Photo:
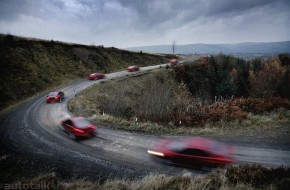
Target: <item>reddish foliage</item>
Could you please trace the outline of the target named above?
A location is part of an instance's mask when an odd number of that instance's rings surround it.
[[[226,102],[219,102],[219,104],[216,104],[208,107],[200,108],[200,110],[194,114],[190,116],[183,114],[179,116],[179,120],[181,120],[183,125],[205,125],[206,123],[219,121],[222,120],[228,120],[226,121],[235,120],[241,120],[246,118],[247,116],[247,112],[242,111],[239,107],[232,105],[228,104],[228,102],[224,101]]]
[[[259,99],[255,98],[235,98],[237,99],[219,101],[208,106],[195,106],[193,110],[179,110],[178,113],[170,113],[160,119],[160,118],[157,119],[151,115],[146,114],[144,113],[137,116],[141,120],[150,120],[156,122],[165,122],[167,123],[174,120],[175,125],[183,125],[190,126],[194,125],[203,126],[208,123],[212,122],[216,122],[222,120],[229,121],[238,120],[240,121],[246,119],[249,112],[257,114],[265,112],[268,112],[281,107],[288,109],[290,109],[290,101],[286,99],[278,98]]]
[[[249,112],[257,114],[271,111],[278,108],[283,107],[290,110],[290,101],[286,99],[278,98],[261,99],[249,98],[241,98],[237,99],[220,101],[211,105],[207,107],[199,107],[194,113],[190,113],[184,112],[174,119],[180,121],[184,125],[198,125],[202,126],[210,122],[214,122],[222,120],[230,121],[235,120],[241,120],[246,119]]]
[[[265,112],[268,112],[280,107],[283,107],[287,109],[290,109],[290,101],[286,99],[278,98],[273,98],[261,99],[251,98],[243,99],[245,98],[241,98],[239,99],[235,99],[231,101],[231,104],[237,106],[243,110],[243,111],[250,112],[257,114]]]

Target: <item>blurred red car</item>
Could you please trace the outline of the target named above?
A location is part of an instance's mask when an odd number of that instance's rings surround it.
[[[57,91],[53,92],[50,92],[46,97],[46,101],[47,103],[54,102],[61,102],[64,98],[64,93],[61,91]]]
[[[141,69],[137,66],[129,66],[127,69],[129,72],[138,71]]]
[[[157,143],[156,147],[148,151],[148,153],[156,157],[164,159],[168,162],[179,165],[191,167],[194,166],[194,167],[198,166],[199,167],[204,166],[221,167],[225,166],[234,162],[233,157],[233,146],[224,144],[214,140],[206,138],[198,137],[185,137],[181,138],[170,138],[164,139]]]
[[[89,75],[88,76],[89,81],[90,80],[99,79],[104,79],[105,77],[105,75],[101,73],[93,73]]]
[[[86,119],[83,117],[72,117],[74,118],[70,118],[63,121],[62,122],[61,124],[67,134],[72,138],[76,140],[80,138],[81,137],[85,137],[92,136],[96,135],[96,132],[97,126],[96,126],[92,124]]]
[[[178,64],[178,60],[177,59],[173,59],[171,60],[170,61],[170,62],[172,66]]]

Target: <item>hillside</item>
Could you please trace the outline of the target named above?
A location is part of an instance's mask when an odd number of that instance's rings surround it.
[[[269,54],[290,53],[290,41],[286,41],[284,42],[273,42],[261,43],[263,42],[257,43],[248,43],[226,44],[194,44],[180,45],[176,45],[176,53],[179,54],[216,54],[220,53],[229,54]],[[153,46],[149,46],[131,47],[125,49],[129,50],[160,53],[172,53],[172,45],[157,45]]]
[[[122,50],[112,47],[106,48],[102,46],[89,46],[77,44],[73,44],[55,41],[50,41],[35,39],[30,39],[9,35],[0,34],[0,95],[1,99],[0,106],[0,110],[12,104],[31,96],[36,93],[44,90],[64,83],[68,81],[86,77],[88,73],[95,72],[102,72],[106,73],[117,70],[121,70],[130,65],[136,65],[140,66],[153,65],[164,63],[168,60],[166,57],[151,54],[130,52],[126,50]]]

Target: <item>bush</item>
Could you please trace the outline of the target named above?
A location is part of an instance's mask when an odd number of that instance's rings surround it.
[[[141,85],[143,90],[140,94],[136,108],[134,109],[138,118],[143,119],[149,119],[153,121],[169,121],[170,117],[173,111],[174,106],[174,102],[172,98],[174,89],[174,82],[171,78],[172,72],[160,71],[145,78],[144,78]]]
[[[231,183],[237,184],[239,183],[250,184],[255,187],[259,187],[271,184],[273,184],[281,189],[289,189],[290,185],[289,180],[290,182],[290,171],[288,167],[288,169],[282,168],[284,167],[268,169],[259,164],[254,164],[252,165],[248,165],[232,166],[228,168],[225,175]]]

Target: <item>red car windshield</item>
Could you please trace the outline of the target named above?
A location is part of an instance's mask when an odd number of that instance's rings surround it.
[[[91,126],[90,122],[85,119],[77,119],[79,120],[75,120],[74,122],[76,126],[76,127],[81,128],[87,128],[90,124]]]
[[[168,144],[167,148],[170,150],[177,152],[179,152],[185,149],[186,147],[185,140],[181,139],[176,139],[172,141]]]
[[[230,154],[230,150],[227,146],[222,143],[218,142],[214,142],[210,148],[210,151],[216,154],[221,155],[228,155]]]
[[[213,141],[209,141],[211,142],[206,142],[210,144],[208,144],[206,149],[210,152],[219,155],[230,155],[231,151],[225,144],[219,142]],[[188,148],[188,141],[190,141],[190,139],[186,139],[178,138],[176,139],[175,139],[168,144],[166,148],[172,151],[176,152],[180,152],[185,149]]]
[[[50,92],[48,96],[50,97],[54,97],[58,95],[58,92],[51,92],[51,94]]]

